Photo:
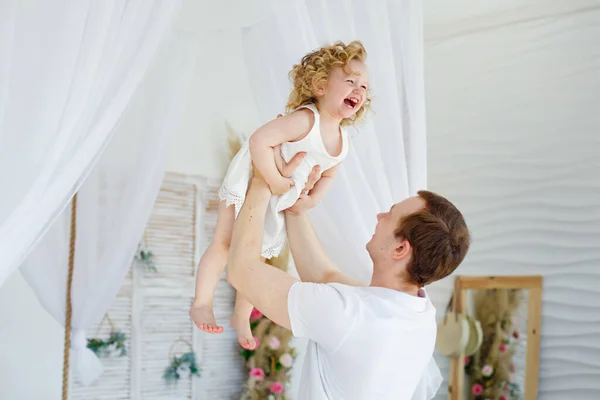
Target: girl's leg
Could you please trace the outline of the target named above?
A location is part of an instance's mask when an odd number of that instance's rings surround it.
[[[251,329],[249,320],[253,307],[253,305],[241,294],[237,291],[234,313],[230,320],[231,325],[236,331],[239,344],[245,349],[252,350],[256,347],[256,344]]]
[[[233,206],[227,207],[225,201],[221,201],[219,206],[216,226],[212,241],[199,262],[196,281],[195,297],[189,312],[191,318],[198,328],[209,333],[222,333],[223,327],[216,324],[213,309],[213,299],[215,290],[224,270],[227,260],[232,234],[235,215]]]

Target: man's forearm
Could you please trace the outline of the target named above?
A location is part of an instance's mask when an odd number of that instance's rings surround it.
[[[291,329],[291,324],[288,311],[288,295],[291,288],[298,280],[283,271],[268,265],[261,260],[261,253],[265,216],[271,195],[270,189],[262,178],[252,178],[241,210],[234,224],[232,239],[228,264],[227,277],[230,284],[255,307],[278,325]]]
[[[301,280],[305,282],[326,283],[331,283],[336,282],[354,286],[365,286],[365,283],[344,274],[339,270],[325,252],[306,214],[295,215],[290,213],[286,213],[286,225],[290,248],[298,274]]]
[[[309,282],[326,282],[329,275],[339,271],[328,257],[322,247],[306,214],[296,215],[286,213],[286,226],[290,249],[295,263],[298,274],[302,281]]]
[[[252,179],[250,183],[250,187],[246,196],[244,204],[234,224],[231,244],[230,248],[229,271],[231,275],[230,279],[235,280],[237,269],[244,265],[244,261],[251,260],[260,260],[265,216],[271,194],[267,184],[262,179]]]

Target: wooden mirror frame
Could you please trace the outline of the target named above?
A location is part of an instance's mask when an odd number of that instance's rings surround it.
[[[474,289],[521,289],[528,290],[527,344],[525,377],[524,400],[535,400],[538,396],[539,366],[541,323],[542,291],[543,276],[535,275],[526,276],[456,276],[454,280],[454,294],[453,311],[464,314],[466,310],[466,300],[467,290]],[[451,357],[450,362],[450,376],[448,388],[448,400],[463,400],[465,372],[464,367],[465,356],[462,352],[458,357]]]

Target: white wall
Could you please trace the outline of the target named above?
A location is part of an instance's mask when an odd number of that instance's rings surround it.
[[[0,287],[0,398],[8,400],[60,398],[62,377],[63,328],[46,311],[42,309],[31,289],[20,273],[16,272]]]
[[[570,11],[550,6],[526,12],[483,15],[473,20],[465,0],[451,5],[465,10],[464,15],[455,15],[455,22],[430,25],[426,31],[425,70],[428,126],[429,187],[446,195],[457,203],[464,212],[473,234],[473,248],[458,272],[462,274],[543,274],[544,278],[540,388],[539,399],[600,399],[600,288],[600,150],[598,106],[600,99],[600,8],[576,10],[585,2],[574,2]],[[432,290],[441,317],[450,289],[451,279]],[[437,7],[441,1],[426,3],[427,20],[442,20]]]

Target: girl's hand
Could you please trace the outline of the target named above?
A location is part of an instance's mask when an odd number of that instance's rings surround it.
[[[279,145],[274,148],[275,162],[278,170],[281,175],[281,179],[277,182],[272,183],[268,182],[273,195],[281,195],[287,192],[295,184],[291,177],[294,172],[302,162],[306,154],[304,153],[297,153],[290,161],[290,163],[286,163],[281,154],[281,149]]]
[[[269,186],[270,190],[273,195],[283,195],[283,194],[288,192],[293,185],[294,187],[294,181],[290,178],[288,178],[281,176],[282,177],[275,182],[271,183],[267,182]]]

